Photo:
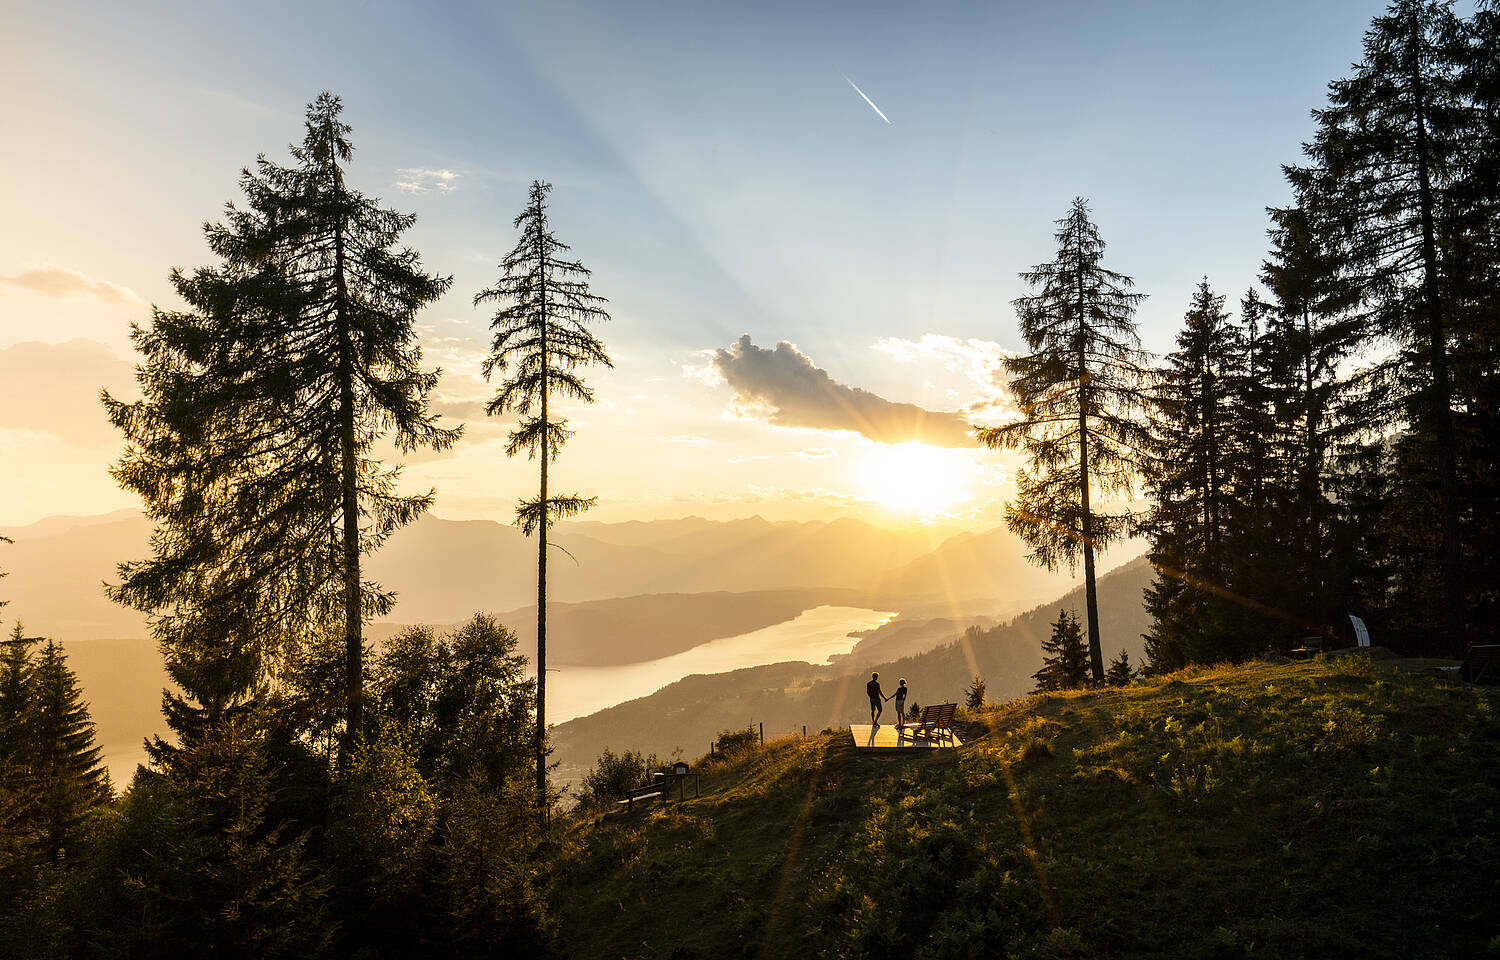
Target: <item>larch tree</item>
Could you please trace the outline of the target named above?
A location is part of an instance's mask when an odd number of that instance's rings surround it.
[[[347,184],[343,168],[353,153],[339,98],[325,92],[308,107],[303,144],[291,149],[295,164],[287,168],[262,157],[239,178],[246,205],[228,205],[223,222],[205,225],[206,238],[221,264],[170,276],[188,311],[155,310],[150,328],[133,328],[132,337],[143,358],[137,375],[144,397],[130,404],[103,395],[111,419],[125,435],[128,448],[112,472],[123,487],[140,495],[155,526],[152,559],[122,565],[114,599],[153,615],[153,629],[181,670],[234,654],[244,668],[220,673],[246,690],[275,657],[319,628],[341,623],[344,636],[344,734],[347,748],[362,736],[363,620],[388,610],[393,598],[362,577],[361,556],[429,507],[434,494],[404,495],[396,490],[399,474],[371,456],[377,441],[392,440],[399,451],[447,448],[459,434],[438,424],[426,404],[439,372],[422,370],[413,317],[447,289],[451,280],[423,272],[417,252],[395,245],[416,218],[383,208]]]
[[[475,295],[474,304],[498,303],[490,324],[494,339],[482,369],[487,381],[497,372],[509,373],[486,408],[491,416],[514,412],[520,417],[505,450],[509,457],[523,451],[539,462],[539,492],[535,498],[522,498],[516,509],[516,522],[526,536],[537,535],[536,782],[538,806],[547,810],[545,745],[547,536],[553,522],[579,514],[594,504],[594,498],[553,495],[549,489],[549,467],[571,434],[565,420],[548,407],[553,395],[584,404],[593,401],[593,392],[580,377],[579,369],[591,365],[613,366],[607,353],[590,328],[610,318],[602,306],[606,299],[590,292],[587,280],[590,272],[578,261],[561,257],[569,248],[549,230],[546,199],[552,185],[536,180],[530,187],[528,204],[513,223],[522,233],[516,245],[500,264],[503,274],[494,286]]]
[[[976,428],[976,435],[991,448],[1020,449],[1029,464],[1017,478],[1017,498],[1006,507],[1007,525],[1032,547],[1031,559],[1050,570],[1083,559],[1090,662],[1095,683],[1104,681],[1095,578],[1095,554],[1128,533],[1134,516],[1124,509],[1105,510],[1096,499],[1131,494],[1150,435],[1135,416],[1146,403],[1147,362],[1132,319],[1142,295],[1131,291],[1132,279],[1102,266],[1105,246],[1082,198],[1077,198],[1067,216],[1057,222],[1057,258],[1020,275],[1037,292],[1014,300],[1023,338],[1033,352],[1004,360],[1022,416],[1018,420],[992,428]]]

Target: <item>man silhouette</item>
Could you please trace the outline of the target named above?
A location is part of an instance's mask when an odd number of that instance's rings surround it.
[[[878,720],[883,711],[883,703],[886,698],[882,694],[877,673],[872,673],[872,678],[867,685],[867,693],[870,700],[872,724],[878,726]]]

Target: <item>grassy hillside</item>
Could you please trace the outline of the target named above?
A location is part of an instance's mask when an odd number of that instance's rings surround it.
[[[599,824],[583,817],[566,829],[554,889],[566,955],[577,958],[810,957],[1474,957],[1500,943],[1500,880],[1496,880],[1500,721],[1492,693],[1465,687],[1416,663],[1345,658],[1308,664],[1197,670],[1127,689],[1023,699],[969,716],[963,749],[940,756],[859,756],[846,732],[776,743],[707,773],[703,798],[660,806],[625,822]]]

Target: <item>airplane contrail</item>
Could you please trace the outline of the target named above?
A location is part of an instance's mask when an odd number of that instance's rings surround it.
[[[889,119],[852,80],[845,75],[841,73],[841,75],[877,114],[884,121],[888,124],[892,123]]]

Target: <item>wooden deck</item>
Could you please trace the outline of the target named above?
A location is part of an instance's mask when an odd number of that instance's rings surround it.
[[[877,726],[863,725],[851,725],[850,729],[856,749],[873,752],[918,751],[958,747],[962,745],[957,735],[947,730],[920,737],[913,735],[914,725],[898,729],[894,724],[881,723]]]

